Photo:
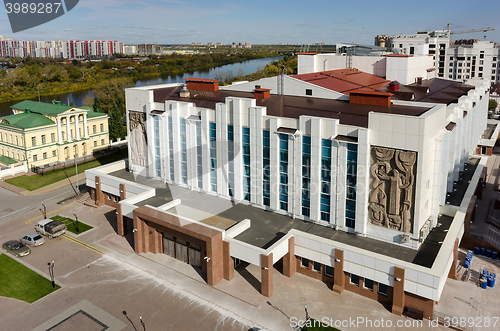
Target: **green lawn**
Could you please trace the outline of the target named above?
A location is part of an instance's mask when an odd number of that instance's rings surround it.
[[[0,254],[0,296],[15,298],[21,300],[31,303],[60,288],[57,284],[55,289],[53,288],[50,280],[43,277],[5,254]]]
[[[25,176],[25,175],[16,177],[6,180],[7,183],[14,185],[29,191],[32,191],[53,183],[63,180],[76,175],[75,166],[71,166],[64,169],[60,169],[44,172],[43,176],[41,175]],[[128,153],[128,149],[122,149],[119,153],[106,155],[94,160],[79,164],[78,167],[78,174],[82,173],[86,170],[123,159],[127,157]]]
[[[59,221],[65,223],[67,227],[67,230],[75,234],[79,234],[84,232],[93,228],[92,226],[86,224],[79,221],[78,226],[79,232],[77,232],[75,223],[73,219],[68,218],[57,215],[55,216],[50,217],[51,219]]]

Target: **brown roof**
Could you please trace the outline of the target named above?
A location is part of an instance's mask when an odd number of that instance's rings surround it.
[[[466,95],[469,90],[474,89],[474,87],[469,85],[465,86],[460,82],[437,78],[433,78],[428,80],[423,80],[421,84],[415,83],[408,85],[402,85],[401,83],[398,91],[389,91],[394,94],[392,100],[398,100],[425,102],[448,104],[458,102],[458,100],[462,95]]]
[[[391,82],[380,77],[360,71],[347,68],[349,69],[343,69],[304,74],[291,76],[291,77],[311,83],[331,90],[346,94],[356,90],[369,91],[376,91],[388,85]]]
[[[347,101],[299,96],[277,95],[272,95],[268,98],[256,101],[257,106],[262,106],[267,108],[267,114],[271,116],[294,118],[298,119],[301,115],[339,119],[341,124],[368,127],[368,115],[370,111],[382,113],[398,114],[410,116],[420,116],[431,107],[422,107],[395,105],[390,105],[389,107],[351,104]],[[153,89],[154,102],[162,103],[168,100],[182,101],[195,103],[196,107],[214,109],[216,103],[225,102],[225,97],[254,98],[254,94],[251,92],[220,90],[215,92],[194,90],[190,90],[190,95],[186,98],[180,98],[179,93],[183,88],[179,86],[172,87]]]

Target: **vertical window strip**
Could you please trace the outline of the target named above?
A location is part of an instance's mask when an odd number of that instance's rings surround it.
[[[309,217],[310,215],[310,192],[311,170],[311,137],[307,136],[303,136],[303,144],[302,167],[302,215]]]
[[[232,125],[228,125],[228,182],[229,196],[233,197],[234,193],[234,140],[234,128]]]
[[[216,192],[217,192],[217,162],[216,139],[216,123],[209,123],[209,136],[210,158],[210,181],[211,191]]]
[[[346,215],[345,213],[346,226],[350,228],[355,228],[356,195],[357,173],[357,154],[358,146],[355,144],[347,144],[347,158],[346,181]]]
[[[321,158],[321,185],[320,208],[320,217],[322,221],[330,222],[330,215],[331,181],[331,151],[332,141],[328,139],[322,139]]]
[[[197,121],[196,123],[195,121],[196,134],[196,138],[197,160],[197,180],[198,188],[202,189],[203,187],[203,168],[202,145],[201,124],[202,123]]]
[[[287,211],[288,209],[288,144],[289,146],[288,139],[288,135],[279,133],[279,137],[280,165],[279,164],[280,170],[280,174],[279,197],[279,209]]]
[[[243,176],[243,199],[250,202],[250,185],[251,181],[250,176],[250,128],[244,126],[242,129],[243,136],[242,134],[242,141],[243,163],[243,171],[244,169]]]
[[[263,204],[266,206],[270,206],[270,130],[263,130]]]
[[[160,134],[159,125],[159,118],[158,116],[154,116],[154,149],[155,165],[155,169],[156,177],[161,177],[161,166],[160,149],[160,145],[159,132]]]
[[[180,121],[180,127],[181,149],[181,173],[182,183],[186,184],[187,186],[187,136],[186,129],[187,131],[186,119],[181,118]]]
[[[169,150],[169,159],[170,175],[170,179],[173,183],[175,181],[174,170],[174,162],[173,143],[174,145],[173,138],[172,118],[173,117],[168,117],[168,122]]]

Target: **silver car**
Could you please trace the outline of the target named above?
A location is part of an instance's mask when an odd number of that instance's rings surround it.
[[[45,241],[43,237],[37,233],[30,233],[30,234],[23,236],[19,240],[25,244],[35,247],[43,244]]]
[[[6,242],[2,245],[2,246],[4,250],[18,257],[24,256],[30,254],[31,250],[24,244],[20,241],[18,240],[11,240]]]

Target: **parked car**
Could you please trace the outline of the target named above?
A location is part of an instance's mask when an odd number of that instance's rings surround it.
[[[29,245],[35,247],[43,244],[45,241],[42,236],[37,233],[30,233],[30,234],[23,236],[20,239],[20,241],[27,245]]]
[[[24,244],[20,241],[18,240],[11,240],[6,242],[2,245],[2,246],[4,250],[18,257],[24,256],[30,254],[31,250]]]
[[[40,221],[35,225],[35,229],[38,234],[44,235],[50,238],[54,238],[59,236],[65,233],[66,231],[66,225],[63,223],[59,221],[50,219],[45,219]]]

